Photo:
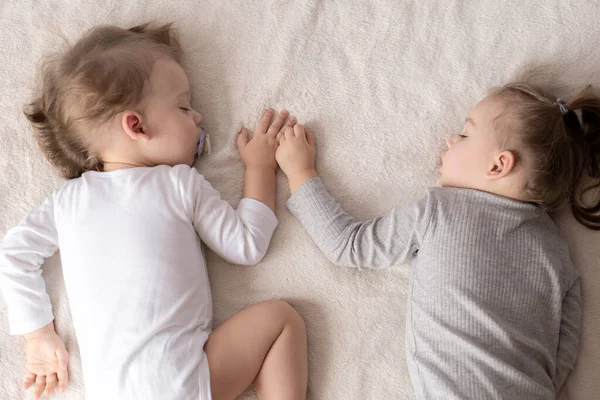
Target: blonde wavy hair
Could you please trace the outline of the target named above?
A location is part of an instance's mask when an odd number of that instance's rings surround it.
[[[90,170],[102,170],[102,163],[95,152],[93,144],[99,132],[97,128],[122,111],[135,107],[140,104],[144,89],[148,81],[157,56],[165,56],[179,63],[181,50],[171,24],[157,25],[148,23],[127,29],[111,26],[99,26],[91,29],[73,45],[62,52],[51,54],[44,59],[41,69],[39,92],[32,102],[25,106],[24,113],[33,127],[37,143],[44,155],[65,179],[73,179]]]

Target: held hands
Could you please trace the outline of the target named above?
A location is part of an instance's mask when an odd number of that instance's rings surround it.
[[[315,163],[316,145],[315,138],[311,131],[300,124],[297,124],[292,127],[286,127],[284,133],[280,138],[280,144],[276,152],[276,158],[279,165],[288,178],[291,193],[294,193],[303,183],[317,175],[315,168]]]
[[[278,164],[289,179],[290,187],[292,193],[307,180],[317,175],[314,166],[315,162],[316,142],[313,134],[302,125],[298,124],[294,117],[290,117],[284,126],[284,123],[289,114],[286,110],[282,110],[273,121],[274,109],[268,109],[263,115],[258,125],[253,138],[248,141],[248,132],[244,127],[237,138],[238,150],[247,169],[254,168],[263,168],[267,167],[276,172]]]
[[[63,342],[55,332],[53,321],[51,323],[40,329],[29,334],[25,335],[26,345],[27,375],[23,383],[23,390],[27,390],[29,387],[34,386],[34,393],[35,399],[39,399],[43,393],[44,396],[50,396],[58,384],[59,390],[63,393],[68,382],[68,375],[67,368],[69,357],[68,353]]]
[[[282,110],[273,121],[274,109],[268,109],[264,113],[256,128],[253,138],[249,141],[247,128],[242,129],[237,139],[238,150],[247,169],[269,167],[275,172],[278,167],[275,157],[275,153],[279,144],[279,139],[283,136],[285,128],[292,127],[296,124],[296,119],[291,116],[284,127],[284,123],[289,114],[286,110]]]

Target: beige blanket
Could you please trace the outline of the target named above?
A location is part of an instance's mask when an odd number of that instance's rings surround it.
[[[186,53],[184,63],[193,87],[193,103],[205,116],[205,124],[212,137],[213,152],[196,166],[230,203],[237,203],[241,196],[243,168],[233,138],[242,125],[253,128],[264,107],[287,108],[312,128],[318,139],[318,168],[326,185],[349,212],[362,219],[375,216],[398,204],[418,198],[426,186],[435,185],[438,156],[444,136],[461,129],[463,119],[488,88],[506,81],[523,63],[542,63],[552,71],[556,94],[567,99],[574,89],[588,83],[600,83],[600,5],[591,0],[507,1],[404,1],[398,0],[338,1],[201,1],[185,0],[91,1],[1,0],[0,11],[0,237],[62,183],[36,149],[20,107],[30,96],[39,56],[62,45],[62,37],[72,40],[96,23],[129,26],[149,20],[175,21]],[[336,268],[325,259],[284,205],[289,192],[285,178],[279,175],[277,210],[280,223],[264,262],[249,268],[232,266],[210,253],[208,257],[216,325],[247,305],[268,298],[286,298],[305,317],[309,338],[309,399],[407,399],[413,397],[405,360],[403,335],[409,264],[380,272]],[[572,247],[573,257],[583,275],[583,334],[580,359],[566,387],[569,399],[600,399],[600,235],[580,227],[567,215],[558,219]],[[67,392],[53,397],[57,399],[82,399],[82,374],[58,257],[52,258],[44,268],[59,331],[71,353],[71,381]],[[0,300],[0,399],[33,398],[19,389],[24,373],[23,338],[8,336],[6,306]],[[251,391],[242,398],[255,398]]]

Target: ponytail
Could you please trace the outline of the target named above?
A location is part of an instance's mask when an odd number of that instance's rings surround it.
[[[584,195],[600,188],[600,97],[590,86],[572,98],[567,105],[569,112],[564,115],[565,128],[568,136],[571,138],[573,150],[579,160],[575,178],[572,189],[569,203],[574,216],[579,222],[591,229],[600,230],[600,192],[588,207],[584,202]],[[581,114],[581,123],[577,117],[577,113]]]
[[[554,214],[568,205],[577,221],[592,230],[600,230],[600,96],[590,86],[575,96],[567,104],[551,95],[540,87],[521,82],[514,82],[492,90],[491,94],[500,97],[508,111],[503,114],[511,117],[510,128],[517,145],[529,159],[529,170],[523,193],[526,201],[536,204],[549,213]],[[497,118],[496,126],[501,129],[507,118]]]

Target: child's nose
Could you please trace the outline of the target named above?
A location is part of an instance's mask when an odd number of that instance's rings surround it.
[[[199,126],[203,119],[203,116],[201,114],[194,110],[194,121],[197,126]]]
[[[446,144],[449,149],[451,147],[458,142],[460,138],[458,134],[456,134],[445,138]]]

